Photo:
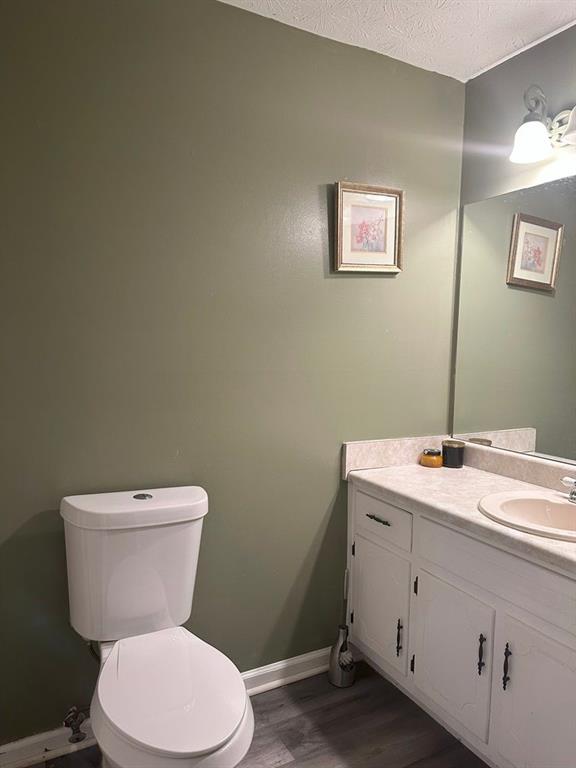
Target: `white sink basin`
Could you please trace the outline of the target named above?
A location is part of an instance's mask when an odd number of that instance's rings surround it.
[[[570,502],[565,495],[553,491],[529,492],[517,492],[497,493],[486,496],[479,501],[479,510],[488,517],[504,525],[541,536],[570,541],[576,541],[576,503]]]

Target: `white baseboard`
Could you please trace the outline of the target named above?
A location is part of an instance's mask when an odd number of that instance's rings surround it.
[[[328,669],[328,663],[330,647],[276,662],[266,666],[247,671],[242,674],[248,693],[252,696],[324,672]]]
[[[34,735],[0,747],[0,768],[23,768],[89,747],[96,743],[90,725],[90,720],[82,722],[81,730],[87,734],[86,740],[76,744],[69,744],[70,729],[64,727],[51,731]],[[311,652],[241,673],[249,695],[253,696],[268,690],[280,687],[326,671],[328,667],[330,647]]]
[[[23,768],[81,750],[94,745],[96,741],[93,735],[89,720],[87,719],[81,724],[81,730],[88,735],[82,742],[72,744],[68,741],[71,732],[69,728],[62,727],[48,732],[38,734],[4,745],[0,747],[0,768]]]

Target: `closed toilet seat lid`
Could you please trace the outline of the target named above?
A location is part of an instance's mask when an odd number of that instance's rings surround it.
[[[120,640],[116,642],[101,671],[97,686],[97,694],[103,712],[113,726],[130,740],[150,751],[176,757],[188,757],[214,751],[228,741],[239,725],[245,712],[247,694],[240,672],[226,656],[180,626],[156,632]]]

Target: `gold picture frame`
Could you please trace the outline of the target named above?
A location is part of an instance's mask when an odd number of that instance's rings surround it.
[[[336,227],[334,269],[337,272],[355,272],[396,274],[402,271],[402,250],[404,199],[404,191],[386,187],[341,181],[336,183]]]
[[[551,291],[555,290],[563,238],[564,225],[523,213],[516,213],[514,216],[506,280],[508,285]]]

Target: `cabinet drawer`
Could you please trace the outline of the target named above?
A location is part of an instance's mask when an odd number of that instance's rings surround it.
[[[355,498],[355,523],[356,531],[395,545],[404,550],[410,552],[412,547],[412,515],[408,512],[373,497],[361,491],[356,491]]]
[[[476,585],[568,632],[576,635],[576,590],[572,580],[474,539],[421,517],[417,523],[414,539],[414,549],[419,556]]]

